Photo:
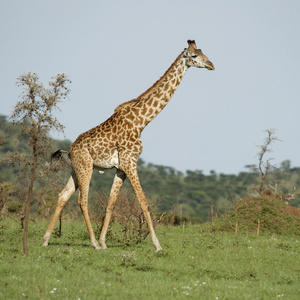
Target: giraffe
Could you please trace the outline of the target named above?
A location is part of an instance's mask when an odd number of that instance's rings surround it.
[[[96,249],[106,249],[106,236],[112,213],[120,190],[126,178],[128,178],[140,204],[149,228],[153,246],[158,252],[162,249],[155,233],[148,207],[147,200],[141,186],[137,171],[137,161],[143,149],[141,138],[141,134],[146,125],[153,120],[168,103],[181,81],[185,73],[189,67],[205,68],[209,70],[214,70],[214,66],[196,45],[195,41],[188,40],[188,48],[184,49],[161,78],[152,86],[138,97],[132,100],[125,102],[117,107],[111,117],[101,124],[78,136],[71,146],[68,152],[72,168],[71,174],[67,184],[59,195],[55,211],[45,234],[43,246],[48,246],[48,242],[56,222],[61,212],[74,192],[78,189],[78,204],[82,210],[89,234],[91,245]],[[91,177],[94,168],[102,172],[107,169],[115,168],[116,172],[106,208],[106,213],[98,243],[94,234],[88,212],[88,196]],[[55,153],[60,156],[64,150],[60,150]]]

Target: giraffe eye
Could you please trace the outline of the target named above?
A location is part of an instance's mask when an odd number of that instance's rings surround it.
[[[197,55],[192,55],[192,58],[197,58]]]

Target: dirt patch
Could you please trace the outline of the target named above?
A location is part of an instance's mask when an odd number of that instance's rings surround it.
[[[285,209],[286,209],[287,213],[293,216],[298,217],[300,218],[300,210],[299,208],[287,205]]]

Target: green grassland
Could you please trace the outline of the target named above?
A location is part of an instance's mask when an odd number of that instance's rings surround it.
[[[164,251],[156,253],[149,237],[140,243],[128,245],[108,238],[107,243],[109,249],[103,251],[95,250],[90,246],[86,227],[83,222],[64,222],[61,238],[52,236],[48,247],[42,248],[42,240],[48,221],[36,221],[31,223],[28,239],[29,253],[28,258],[22,255],[22,231],[19,224],[9,219],[1,219],[0,224],[0,299],[166,299],[300,299],[300,235],[280,235],[261,232],[259,236],[246,232],[212,232],[207,225],[158,226],[156,230]]]

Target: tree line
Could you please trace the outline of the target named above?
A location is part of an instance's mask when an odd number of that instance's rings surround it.
[[[229,209],[232,204],[252,192],[256,192],[261,184],[260,172],[253,164],[245,167],[249,170],[235,174],[218,174],[213,170],[207,175],[200,170],[188,170],[184,173],[172,167],[148,163],[139,158],[138,169],[143,188],[150,201],[158,202],[158,210],[162,212],[169,212],[173,211],[177,214],[181,214],[198,222],[206,221],[211,212],[211,208],[213,204],[215,212],[222,213]],[[13,126],[6,116],[0,116],[0,137],[7,137],[0,147],[0,156],[10,153],[18,152],[22,154],[28,154],[31,150],[26,141],[28,137],[24,134],[16,138],[24,125]],[[274,189],[277,185],[277,191],[286,194],[290,193],[294,187],[300,186],[300,168],[291,168],[290,160],[282,161],[278,169],[272,171],[265,186],[266,189]],[[14,166],[8,166],[4,161],[0,165],[0,189],[8,189],[8,209],[15,212],[21,206],[14,188],[21,182],[16,183],[15,178],[20,171],[21,165],[17,160]],[[39,179],[35,191],[35,202],[38,202],[38,197],[45,198],[51,198],[42,201],[48,205],[46,211],[54,210],[58,192],[61,187],[59,181],[56,186],[52,183],[49,192],[45,182]],[[92,192],[108,195],[113,181],[115,170],[108,170],[101,174],[94,170],[91,185]],[[58,149],[68,149],[72,143],[68,140],[57,140],[51,139],[47,152],[48,163],[50,163],[52,153]],[[52,173],[53,177],[60,180],[63,186],[65,179],[68,175],[68,170]],[[298,194],[294,199],[289,204],[296,206],[300,206],[300,198]],[[37,213],[47,214],[37,205],[33,210]],[[123,189],[130,190],[130,183],[126,180]],[[50,176],[46,172],[43,176]],[[90,202],[94,200],[91,196]]]

